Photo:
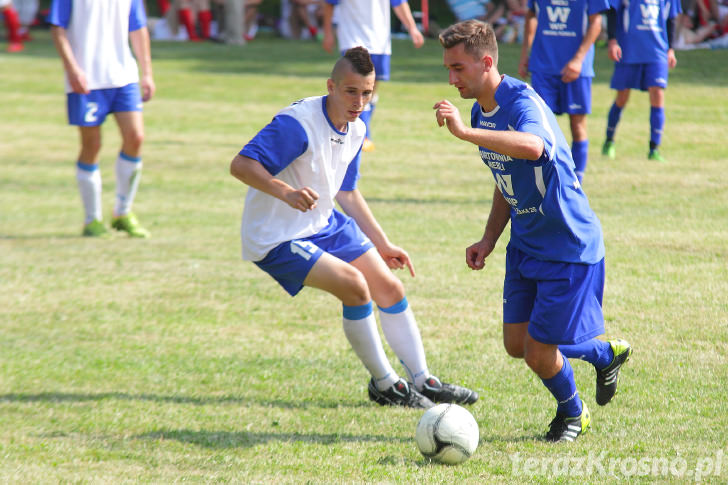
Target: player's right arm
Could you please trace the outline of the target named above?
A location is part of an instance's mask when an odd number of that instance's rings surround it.
[[[308,146],[308,137],[302,125],[292,116],[285,114],[279,114],[251,140],[246,145],[234,158],[231,163],[230,171],[233,176],[248,185],[282,201],[294,209],[304,212],[315,208],[319,195],[315,190],[309,187],[295,188],[276,176],[306,151]]]
[[[497,241],[505,228],[510,218],[510,207],[497,186],[494,191],[491,209],[482,239],[466,249],[466,263],[472,270],[482,270],[485,264],[485,259],[494,249]]]
[[[416,23],[411,12],[411,10],[407,1],[403,1],[403,2],[393,7],[394,12],[402,24],[404,25],[408,32],[415,48],[420,48],[424,43],[424,37],[417,27]]]
[[[463,140],[513,158],[528,160],[538,160],[543,154],[546,147],[542,138],[531,133],[520,131],[514,131],[486,130],[467,127],[462,120],[458,109],[449,100],[442,100],[434,105],[437,122],[440,127],[446,125],[450,132],[456,137]]]
[[[66,29],[54,24],[51,28],[51,33],[54,44],[58,53],[61,58],[69,83],[73,92],[79,94],[88,94],[89,92],[87,80],[85,74],[78,64],[76,60],[66,33]]]
[[[521,52],[521,56],[518,68],[519,75],[525,80],[528,76],[528,69],[530,49],[532,45],[536,30],[538,21],[535,13],[530,7],[526,14],[524,25],[524,32]]]
[[[265,167],[259,162],[246,156],[238,154],[234,158],[231,163],[230,171],[233,176],[244,183],[254,188],[279,199],[294,209],[305,212],[316,207],[316,202],[319,197],[318,193],[309,187],[304,187],[297,190],[285,182],[271,175]]]

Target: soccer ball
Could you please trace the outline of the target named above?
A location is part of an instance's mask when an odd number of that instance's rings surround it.
[[[428,409],[422,416],[417,425],[415,439],[419,450],[424,456],[434,461],[451,465],[462,463],[472,455],[478,445],[479,437],[479,430],[478,425],[471,413],[459,405],[442,403]]]

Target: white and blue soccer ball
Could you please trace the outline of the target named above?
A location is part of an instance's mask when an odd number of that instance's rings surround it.
[[[479,440],[479,430],[477,422],[469,411],[459,405],[442,403],[427,410],[418,422],[415,435],[416,444],[421,453],[426,457],[438,462],[451,465],[459,464],[467,460],[476,450]]]

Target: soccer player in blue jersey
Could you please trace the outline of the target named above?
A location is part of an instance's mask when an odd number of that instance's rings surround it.
[[[557,400],[557,411],[545,438],[551,441],[572,441],[589,427],[590,415],[576,388],[573,372],[567,357],[581,358],[593,364],[597,372],[596,401],[601,405],[608,403],[616,393],[618,373],[631,354],[631,346],[623,340],[602,341],[595,338],[605,332],[601,305],[605,275],[604,248],[600,223],[591,209],[575,173],[571,152],[554,116],[540,96],[528,84],[497,72],[498,46],[491,25],[475,20],[469,20],[452,25],[440,34],[450,84],[455,85],[463,99],[475,99],[471,114],[471,127],[465,126],[456,107],[446,99],[435,104],[437,123],[446,126],[454,136],[478,146],[482,161],[491,169],[496,183],[490,212],[482,239],[466,249],[466,262],[471,269],[480,270],[510,220],[511,233],[506,252],[506,272],[503,294],[503,323],[504,345],[509,356],[523,358]]]
[[[572,140],[571,149],[578,179],[582,181],[588,162],[588,139],[586,115],[591,113],[591,87],[593,75],[594,43],[601,31],[601,12],[609,8],[607,0],[578,0],[574,1],[554,0],[529,0],[519,70],[519,75],[525,79],[531,71],[532,86],[555,114],[569,113]]]
[[[70,125],[79,126],[81,146],[76,165],[76,176],[85,212],[85,220],[82,232],[84,236],[99,237],[108,236],[108,231],[102,221],[99,157],[101,146],[101,127],[107,115],[113,113],[121,133],[122,145],[116,161],[116,200],[112,216],[112,227],[133,237],[149,237],[148,231],[141,226],[131,210],[142,171],[141,148],[144,136],[142,110],[142,101],[150,100],[156,90],[152,73],[149,35],[146,25],[146,13],[142,0],[53,0],[47,20],[52,26],[52,37],[65,69],[68,116]],[[129,41],[136,57],[136,61],[129,47]],[[140,79],[137,62],[142,72]]]
[[[368,52],[362,46],[349,50],[338,60],[327,83],[328,95],[302,99],[285,108],[243,148],[231,163],[231,174],[248,185],[241,231],[244,259],[252,261],[277,281],[293,297],[305,286],[321,289],[334,295],[343,303],[343,326],[346,337],[371,376],[368,386],[369,399],[381,404],[420,408],[432,407],[432,401],[471,404],[478,399],[477,393],[463,387],[444,383],[429,372],[418,326],[406,299],[403,284],[389,269],[407,268],[414,277],[413,265],[406,251],[392,244],[374,217],[358,188],[360,150],[365,136],[365,127],[359,116],[374,92],[375,72]],[[377,302],[382,329],[388,342],[404,366],[410,381],[400,378],[389,363],[379,336],[372,301]],[[335,208],[335,202],[339,203],[346,215]]]
[[[612,159],[616,158],[616,149],[614,137],[621,114],[628,101],[631,88],[649,92],[650,110],[650,135],[648,159],[661,162],[665,161],[659,151],[665,120],[664,104],[665,100],[664,91],[667,86],[669,69],[675,68],[677,62],[672,45],[675,18],[682,12],[680,2],[675,0],[610,0],[612,8],[608,11],[608,57],[615,62],[614,71],[611,81],[611,88],[617,90],[616,98],[608,114],[605,142],[603,146],[603,154]]]
[[[424,38],[418,29],[407,0],[325,0],[323,7],[323,35],[322,46],[328,52],[332,52],[334,47],[334,7],[336,7],[336,19],[337,23],[336,34],[338,38],[339,49],[342,53],[346,50],[360,45],[368,50],[375,66],[376,77],[375,92],[360,117],[368,130],[363,147],[365,152],[374,150],[370,125],[377,102],[377,88],[379,82],[388,81],[390,77],[391,37],[390,7],[407,30],[414,46],[419,49],[424,43]]]

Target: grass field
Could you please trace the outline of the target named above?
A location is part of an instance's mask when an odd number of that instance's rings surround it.
[[[0,483],[515,483],[728,482],[727,392],[728,380],[728,152],[728,51],[679,52],[668,90],[662,164],[646,161],[649,111],[646,93],[634,93],[618,129],[618,160],[604,160],[599,153],[612,93],[607,86],[611,70],[603,49],[597,53],[589,165],[584,187],[604,227],[608,279],[604,307],[609,335],[630,339],[636,351],[623,372],[619,396],[603,409],[594,404],[594,372],[587,363],[574,362],[577,384],[592,413],[593,429],[571,446],[554,446],[539,440],[554,412],[554,400],[522,362],[508,357],[501,344],[501,294],[506,233],[483,272],[471,272],[464,263],[464,248],[481,237],[494,185],[476,150],[436,127],[430,106],[446,96],[468,113],[468,105],[447,82],[439,46],[432,40],[418,52],[405,42],[395,42],[392,81],[383,86],[374,124],[377,151],[366,156],[360,187],[392,241],[408,250],[419,272],[414,280],[401,273],[422,331],[431,369],[445,379],[473,386],[482,397],[471,409],[480,426],[481,445],[471,460],[457,468],[434,465],[421,458],[412,439],[419,412],[373,406],[366,398],[367,377],[341,331],[340,306],[332,296],[306,289],[295,301],[252,264],[240,261],[239,222],[246,188],[227,174],[231,157],[281,108],[300,97],[322,94],[333,59],[314,44],[266,38],[239,49],[220,45],[155,43],[153,49],[157,96],[146,107],[145,170],[134,210],[154,235],[150,240],[90,240],[79,237],[83,217],[73,172],[78,143],[76,130],[66,124],[61,65],[46,34],[40,33],[22,54],[0,56]],[[114,201],[113,163],[120,141],[113,121],[105,124],[102,169],[106,217]],[[515,74],[519,48],[507,45],[501,49],[501,72]]]

